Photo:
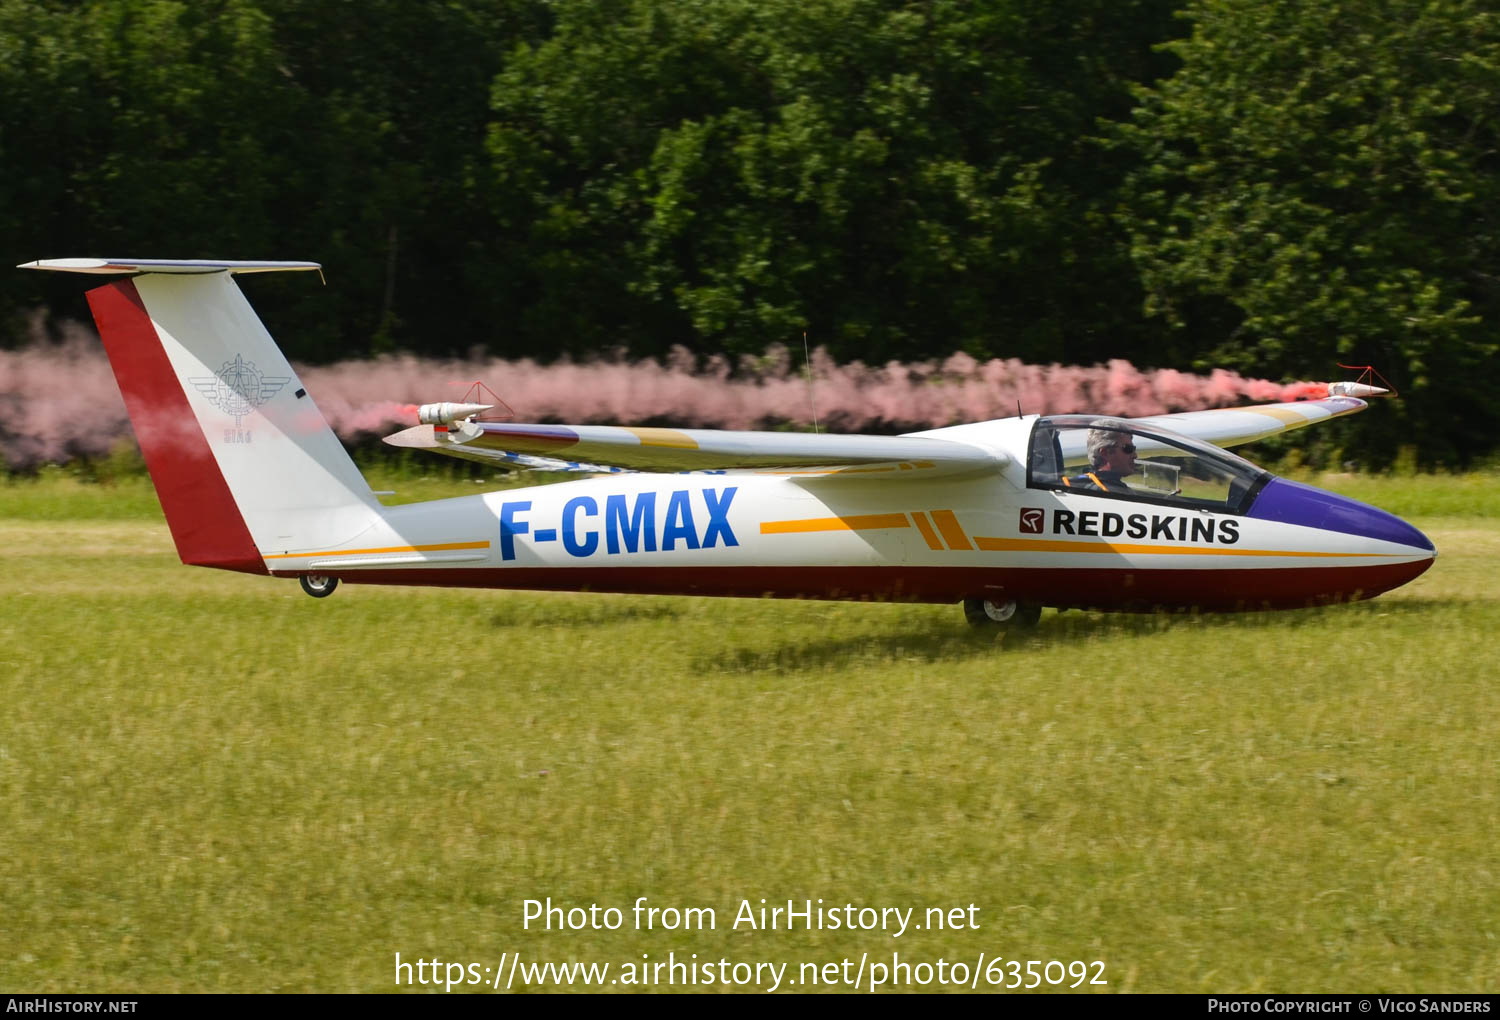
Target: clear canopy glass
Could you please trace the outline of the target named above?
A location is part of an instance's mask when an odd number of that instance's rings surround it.
[[[1074,491],[1086,494],[1231,513],[1243,513],[1270,477],[1269,473],[1241,457],[1207,443],[1160,428],[1106,416],[1070,415],[1039,418],[1032,433],[1028,466],[1028,484],[1034,488]]]

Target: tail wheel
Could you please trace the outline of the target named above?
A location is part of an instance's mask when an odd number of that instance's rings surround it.
[[[968,623],[975,628],[1030,629],[1038,623],[1043,608],[1040,604],[1016,600],[1004,600],[998,601],[976,598],[964,600],[964,611]]]
[[[321,575],[301,575],[299,579],[300,584],[305,593],[316,598],[324,598],[332,594],[339,584],[338,578]]]

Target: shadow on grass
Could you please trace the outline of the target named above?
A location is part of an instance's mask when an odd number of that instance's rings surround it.
[[[1372,600],[1298,609],[1211,613],[1195,611],[1160,611],[1152,613],[1109,613],[1094,611],[1073,611],[1048,613],[1026,640],[1032,643],[1045,644],[1111,636],[1137,636],[1195,630],[1218,631],[1258,631],[1300,628],[1315,622],[1344,623],[1371,621],[1378,618],[1387,621],[1421,621],[1449,611],[1470,611],[1486,604],[1488,599],[1434,598],[1417,600],[1389,601]]]
[[[910,661],[928,663],[963,661],[996,655],[1008,640],[995,633],[971,630],[960,622],[957,626],[914,628],[910,631],[873,636],[867,634],[845,638],[830,638],[769,648],[764,646],[728,648],[692,659],[692,668],[703,672],[751,673],[786,670],[800,670],[847,666],[854,662]]]
[[[548,604],[544,610],[533,604],[502,607],[490,617],[490,626],[497,629],[542,626],[585,626],[673,619],[682,615],[682,606],[666,601],[618,601],[589,600],[585,602]]]
[[[1424,620],[1438,611],[1461,610],[1479,604],[1479,600],[1448,599],[1381,603],[1361,602],[1298,610],[1228,613],[1164,612],[1151,613],[1047,612],[1035,629],[991,630],[969,628],[962,624],[921,627],[875,636],[828,637],[806,642],[724,648],[692,659],[694,670],[741,673],[840,667],[859,662],[913,661],[926,663],[953,662],[987,658],[1028,649],[1042,650],[1084,642],[1196,631],[1276,631],[1304,627],[1315,621],[1359,621]]]
[[[1395,616],[1410,618],[1429,615],[1435,612],[1452,610],[1469,611],[1497,604],[1493,598],[1468,598],[1444,596],[1408,596],[1397,600],[1385,600],[1377,599],[1294,612],[1341,612],[1363,617],[1376,616]],[[1287,614],[1264,614],[1274,616]]]

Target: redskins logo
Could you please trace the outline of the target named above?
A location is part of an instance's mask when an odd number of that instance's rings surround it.
[[[1023,534],[1043,534],[1045,519],[1045,510],[1040,508],[1021,508],[1019,518],[1019,531]]]

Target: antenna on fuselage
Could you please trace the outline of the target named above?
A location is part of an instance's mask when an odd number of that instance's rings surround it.
[[[804,329],[803,334],[805,365],[809,391],[809,397],[815,434],[819,433],[818,415],[816,408],[814,382],[810,359],[807,334]]]

